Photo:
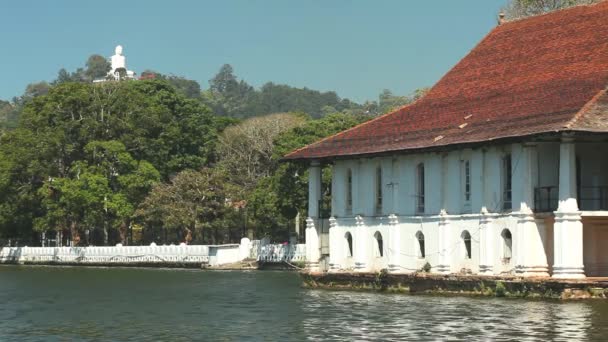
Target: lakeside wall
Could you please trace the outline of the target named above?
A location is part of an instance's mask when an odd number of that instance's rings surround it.
[[[148,246],[124,246],[56,247],[3,247],[0,251],[0,263],[9,264],[69,265],[102,266],[146,266],[169,267],[198,267],[205,266],[214,267],[236,263],[247,259],[265,262],[295,262],[304,261],[305,255],[305,245],[301,244],[291,245],[269,244],[267,240],[260,240],[251,241],[244,237],[239,244],[213,245],[158,245],[152,244]]]

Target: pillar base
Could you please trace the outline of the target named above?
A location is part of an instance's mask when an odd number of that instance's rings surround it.
[[[494,274],[492,265],[480,265],[479,268],[479,274],[484,275],[492,275]]]
[[[355,264],[354,268],[355,272],[359,272],[363,273],[371,271],[370,270],[369,266],[365,263],[359,262],[355,262]]]
[[[308,262],[308,260],[305,264],[305,267],[308,272],[315,273],[320,273],[321,271],[320,265],[319,262]]]
[[[517,266],[516,269],[516,273],[522,276],[523,277],[549,277],[548,267],[543,265],[538,265],[540,266]]]
[[[553,273],[552,278],[569,279],[577,279],[586,278],[584,272],[584,268],[582,265],[573,267],[563,266],[559,266],[555,265],[553,268]]]
[[[433,273],[443,274],[447,274],[451,273],[450,270],[450,266],[448,265],[438,265],[432,268]]]

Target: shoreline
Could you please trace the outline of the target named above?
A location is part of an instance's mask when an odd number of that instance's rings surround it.
[[[299,272],[304,287],[313,289],[352,290],[392,293],[412,294],[461,295],[491,297],[570,300],[583,299],[608,299],[608,278],[563,279],[547,278],[527,278],[510,276],[442,275],[421,273],[409,274],[392,274],[384,272],[374,273],[321,273]]]

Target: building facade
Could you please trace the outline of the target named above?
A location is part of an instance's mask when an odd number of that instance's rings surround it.
[[[525,20],[500,25],[420,100],[413,104],[291,153],[284,158],[309,162],[309,206],[306,233],[307,260],[311,271],[346,272],[376,272],[384,269],[394,273],[428,272],[447,274],[546,276],[561,278],[581,278],[587,276],[608,276],[608,108],[608,2],[579,7]],[[331,214],[323,218],[321,169],[331,167]]]

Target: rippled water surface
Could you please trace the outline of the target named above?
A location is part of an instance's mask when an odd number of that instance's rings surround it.
[[[297,274],[284,272],[212,272],[176,270],[32,267],[0,266],[0,341],[229,341],[248,340],[263,341],[384,340],[559,340],[568,341],[589,340],[608,341],[608,302],[598,301],[558,302],[456,297],[418,296],[301,289]]]

